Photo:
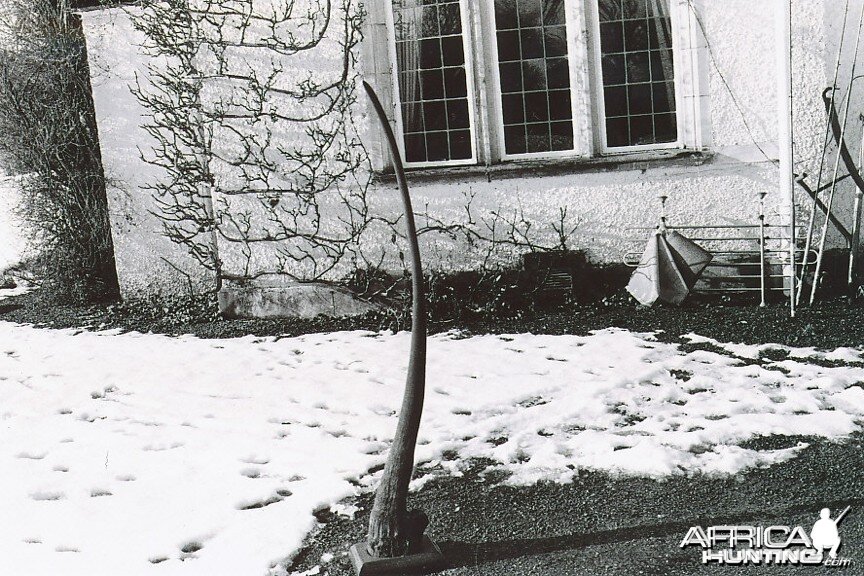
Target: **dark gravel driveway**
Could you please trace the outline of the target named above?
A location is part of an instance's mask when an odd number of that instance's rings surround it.
[[[785,463],[724,478],[676,477],[660,481],[638,478],[614,478],[605,473],[587,472],[568,485],[546,484],[515,488],[481,477],[482,463],[462,477],[435,479],[412,497],[411,506],[425,510],[432,518],[430,532],[448,557],[447,576],[488,576],[523,575],[551,576],[751,574],[864,574],[864,437],[858,435],[838,443],[815,440],[797,457]],[[835,512],[851,505],[852,509],[839,526],[844,543],[840,555],[853,559],[850,567],[829,568],[821,566],[732,566],[702,565],[700,549],[678,547],[691,525],[801,525],[809,533],[821,507],[828,506]],[[322,566],[321,574],[348,576],[354,574],[344,553],[350,544],[362,539],[368,517],[369,496],[354,501],[362,509],[353,520],[321,513],[322,526],[308,538],[308,547],[301,552],[291,570],[305,570],[315,566],[326,551],[336,558]],[[766,449],[794,443],[802,438],[762,438]]]

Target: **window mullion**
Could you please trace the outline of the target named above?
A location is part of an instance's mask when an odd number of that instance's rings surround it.
[[[566,13],[568,34],[568,49],[572,56],[570,62],[572,105],[574,129],[574,156],[589,157],[594,154],[594,99],[591,92],[591,57],[590,42],[585,3],[592,0],[568,0]]]
[[[484,2],[479,4],[472,2],[467,2],[464,7],[469,24],[469,44],[472,48],[470,56],[475,95],[473,104],[475,112],[474,117],[474,138],[479,162],[489,165],[496,158],[491,110],[494,97],[490,88],[491,77],[487,68],[488,56],[488,36],[485,31],[488,30],[488,15],[485,9],[488,3]]]

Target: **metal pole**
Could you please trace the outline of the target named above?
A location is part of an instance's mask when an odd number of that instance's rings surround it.
[[[766,276],[765,231],[765,203],[764,201],[766,193],[764,191],[760,193],[760,211],[759,216],[760,238],[760,286],[761,298],[760,307],[764,307],[767,305],[766,300]]]
[[[778,6],[776,40],[777,62],[778,129],[779,141],[779,169],[781,198],[787,203],[789,212],[789,292],[790,316],[795,317],[796,283],[796,231],[794,193],[792,103],[791,38],[792,0],[778,0]]]
[[[857,291],[857,263],[860,246],[860,223],[863,192],[856,187],[856,190],[853,209],[853,220],[851,233],[849,263],[848,271],[847,286],[850,295],[856,295]],[[859,162],[858,169],[864,168],[864,133],[862,133],[862,139],[861,146],[859,150]]]
[[[829,218],[831,214],[833,202],[836,190],[836,183],[841,155],[839,150],[835,160],[834,172],[832,179],[833,184],[828,198],[826,215],[821,234],[813,282],[811,290],[810,302],[811,306],[814,301],[819,281],[829,226]],[[839,144],[841,147],[845,137],[848,122],[850,105],[852,100],[851,95],[857,64],[862,28],[864,24],[864,6],[862,6],[861,14],[859,20],[850,74],[850,79],[845,97],[846,101],[844,107],[842,124],[840,132]]]
[[[825,164],[825,154],[828,147],[831,130],[831,110],[836,110],[835,97],[837,90],[837,84],[845,40],[849,5],[849,0],[846,0],[839,43],[836,58],[832,86],[831,109],[826,120],[826,126],[816,186],[813,195],[813,201],[809,217],[805,244],[802,261],[801,275],[795,302],[800,304],[808,263],[807,263],[815,229],[815,220],[818,206],[820,205],[819,196]]]

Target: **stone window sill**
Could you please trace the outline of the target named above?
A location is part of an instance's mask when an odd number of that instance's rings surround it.
[[[699,166],[711,161],[714,155],[708,151],[698,151],[677,149],[564,160],[556,159],[552,160],[510,161],[497,164],[415,169],[406,169],[406,175],[411,184],[427,184],[436,183],[505,180],[519,178],[546,177],[575,174],[632,171],[644,171],[656,168]],[[373,182],[387,185],[396,183],[395,175],[391,168],[386,171],[374,173]]]

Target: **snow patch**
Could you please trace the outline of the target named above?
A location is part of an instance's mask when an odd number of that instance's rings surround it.
[[[407,366],[408,334],[333,333],[280,339],[252,337],[211,341],[131,333],[48,330],[2,323],[0,334],[0,394],[4,410],[0,458],[0,556],[11,574],[87,573],[96,575],[287,574],[286,566],[317,521],[315,512],[352,517],[358,509],[334,503],[376,485],[395,427]],[[753,450],[746,441],[762,435],[800,435],[837,439],[860,429],[864,414],[864,371],[859,350],[828,351],[719,344],[688,352],[647,335],[612,329],[585,336],[490,335],[467,338],[459,333],[429,338],[427,401],[416,456],[424,474],[411,484],[417,490],[437,474],[461,475],[471,457],[491,460],[487,472],[512,484],[570,480],[581,468],[660,478],[676,474],[728,474],[793,458],[806,444],[778,450]],[[116,518],[132,529],[117,529]]]

